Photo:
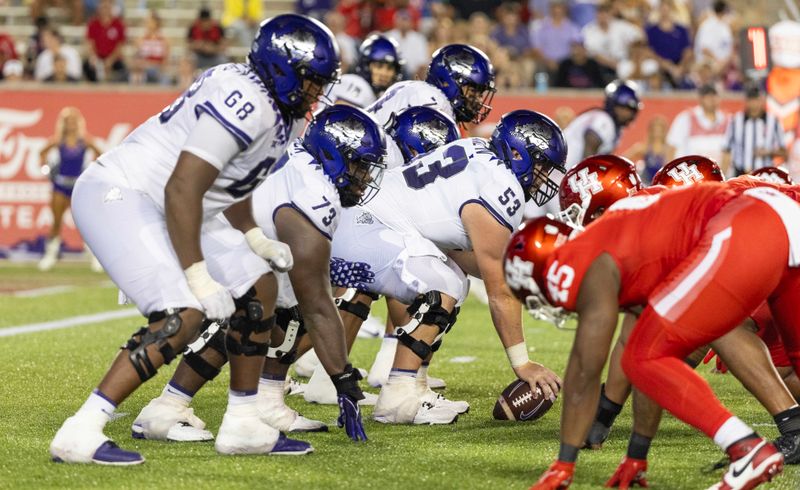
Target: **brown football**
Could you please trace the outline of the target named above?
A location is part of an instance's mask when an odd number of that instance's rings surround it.
[[[527,382],[517,379],[505,388],[498,398],[493,411],[494,418],[498,420],[530,421],[537,420],[550,410],[552,403],[549,399],[545,399],[538,388],[534,391],[531,390],[530,386]]]

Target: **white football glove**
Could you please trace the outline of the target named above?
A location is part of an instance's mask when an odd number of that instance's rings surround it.
[[[286,272],[292,269],[293,265],[293,258],[291,252],[290,247],[285,243],[267,238],[260,228],[256,227],[249,230],[245,235],[248,244],[255,253],[267,261],[272,268],[279,272]]]
[[[227,289],[213,279],[208,273],[205,261],[200,261],[187,268],[184,272],[187,279],[188,285],[191,291],[203,307],[206,317],[210,319],[223,321],[232,316],[235,311],[235,306],[231,295]]]

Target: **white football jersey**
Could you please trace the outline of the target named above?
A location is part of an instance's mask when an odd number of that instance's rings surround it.
[[[150,118],[138,127],[116,147],[98,159],[103,165],[125,178],[131,188],[147,193],[163,211],[164,207],[164,188],[174,169],[183,146],[202,113],[209,115],[222,125],[237,141],[241,151],[222,168],[217,178],[204,196],[203,205],[204,219],[214,216],[231,205],[246,198],[261,182],[289,144],[304,129],[304,119],[285,122],[276,104],[258,77],[247,64],[230,63],[217,66],[208,70],[195,81],[189,89],[159,114]]]
[[[597,154],[611,154],[617,146],[620,134],[619,129],[612,118],[605,110],[598,108],[589,110],[580,114],[564,129],[563,134],[568,150],[566,165],[567,170],[578,164],[583,158],[585,143],[584,138],[587,132],[592,132],[598,136],[601,141]]]
[[[447,115],[455,120],[455,117],[451,103],[440,89],[426,82],[417,80],[396,82],[376,101],[369,106],[366,110],[380,125],[385,126],[393,114],[397,114],[409,107],[426,106],[431,107]]]
[[[316,160],[302,147],[301,140],[297,139],[290,146],[284,157],[272,169],[263,184],[257,188],[253,195],[253,209],[256,222],[268,237],[278,239],[274,223],[274,215],[281,207],[291,207],[303,215],[327,238],[331,239],[338,223],[341,207],[338,191]]]
[[[375,101],[377,97],[368,81],[359,75],[355,74],[343,74],[338,83],[329,84],[324,91],[325,96],[320,102],[318,106],[319,111],[330,105],[340,103],[345,103],[360,108],[364,109]]]
[[[417,234],[431,241],[442,249],[454,249],[471,250],[471,244],[461,220],[461,211],[464,205],[474,203],[483,205],[497,221],[513,232],[522,221],[522,209],[525,199],[523,191],[514,174],[495,155],[489,148],[487,140],[480,138],[466,138],[454,142],[414,159],[405,166],[385,172],[380,191],[363,208],[371,213],[385,225],[401,233],[413,235]]]

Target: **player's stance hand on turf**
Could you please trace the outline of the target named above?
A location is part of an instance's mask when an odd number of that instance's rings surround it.
[[[727,365],[722,360],[719,356],[713,349],[709,349],[708,353],[706,355],[703,360],[703,364],[707,364],[716,358],[715,365],[712,369],[711,373],[724,374],[728,372]]]
[[[208,273],[205,261],[201,261],[193,264],[184,271],[188,285],[192,293],[201,304],[207,318],[215,320],[225,320],[235,313],[235,306],[230,293],[227,289],[213,279]]]
[[[290,248],[287,244],[276,240],[272,240],[266,237],[260,228],[256,227],[249,230],[245,235],[248,244],[255,253],[267,261],[272,268],[279,272],[287,272],[293,268],[293,259]]]
[[[334,385],[337,391],[337,396],[340,412],[337,422],[338,427],[344,427],[346,434],[354,441],[367,440],[363,425],[360,409],[358,401],[365,398],[357,382],[361,379],[361,374],[348,363],[343,373],[331,376]]]
[[[519,378],[528,383],[531,387],[538,386],[542,391],[544,397],[554,402],[559,392],[562,383],[561,378],[549,369],[538,363],[530,361],[525,364],[514,368],[515,373]]]
[[[550,490],[567,489],[571,483],[574,473],[575,463],[568,463],[556,460],[540,478],[529,490]]]
[[[649,487],[645,478],[647,467],[647,461],[645,460],[632,458],[625,456],[622,461],[610,479],[606,482],[605,486],[610,488],[615,487],[625,490],[636,485],[643,487]]]

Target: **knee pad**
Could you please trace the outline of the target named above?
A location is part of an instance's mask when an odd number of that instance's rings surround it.
[[[225,345],[225,329],[217,322],[206,320],[203,325],[204,329],[200,336],[193,342],[188,345],[183,353],[183,358],[189,366],[199,375],[208,381],[212,380],[220,373],[220,369],[206,361],[201,355],[206,349],[210,348],[214,350],[222,356],[227,362],[227,353]]]
[[[174,349],[166,340],[178,333],[182,325],[182,320],[179,314],[183,309],[167,309],[167,310],[149,315],[148,320],[152,323],[167,318],[164,324],[158,331],[152,331],[146,326],[142,327],[136,331],[122,348],[129,351],[129,359],[140,378],[143,382],[153,377],[157,371],[149,357],[146,349],[151,345],[156,345],[164,360],[164,364],[169,364],[176,356]]]
[[[430,291],[416,297],[407,310],[412,319],[409,323],[395,328],[395,334],[399,341],[419,357],[424,360],[441,345],[441,339],[451,328],[457,314],[456,308],[452,313],[441,307],[441,293],[437,291]],[[432,344],[413,338],[411,334],[422,324],[431,324],[439,328],[439,333]]]
[[[275,323],[275,315],[263,320],[263,306],[255,296],[255,289],[252,288],[240,298],[234,300],[237,310],[243,311],[243,315],[232,317],[229,321],[229,328],[239,333],[242,339],[237,340],[231,335],[227,335],[225,344],[228,351],[234,355],[257,356],[265,356],[268,348],[268,342],[255,342],[249,339],[251,335],[269,331]]]
[[[369,306],[362,302],[354,302],[353,300],[357,294],[363,294],[368,296],[375,300],[379,298],[379,295],[358,290],[354,288],[348,288],[342,296],[334,298],[334,301],[339,310],[349,313],[364,321],[366,320],[370,312],[370,306]]]
[[[271,358],[278,359],[280,363],[288,365],[293,363],[296,359],[297,350],[296,345],[300,338],[306,333],[303,320],[298,307],[294,306],[290,308],[280,308],[276,309],[275,322],[285,333],[283,342],[278,347],[269,347],[267,353],[267,357]]]

